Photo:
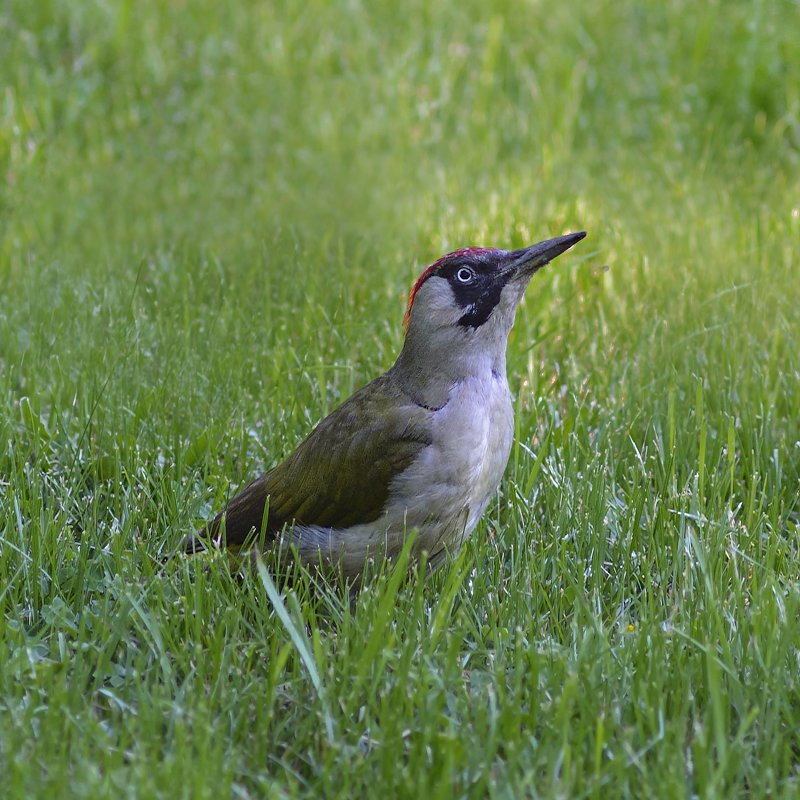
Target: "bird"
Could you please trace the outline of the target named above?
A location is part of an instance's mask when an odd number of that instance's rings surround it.
[[[357,588],[368,565],[396,558],[413,531],[412,556],[416,561],[425,553],[427,568],[435,569],[470,537],[499,486],[509,458],[514,434],[514,411],[506,371],[506,346],[518,307],[534,273],[587,236],[583,231],[554,237],[525,248],[466,247],[446,254],[422,271],[410,291],[404,320],[405,340],[393,367],[358,390],[323,419],[287,458],[247,485],[219,514],[184,541],[184,552],[190,554],[218,547],[251,550],[255,543],[309,567],[336,572]]]

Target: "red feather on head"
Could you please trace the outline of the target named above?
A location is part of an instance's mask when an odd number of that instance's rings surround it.
[[[497,251],[497,248],[474,247],[466,247],[451,252],[443,256],[424,270],[415,282],[410,292],[407,307],[403,321],[404,331],[407,331],[411,310],[417,293],[421,287],[434,271],[444,263],[452,258],[461,257],[479,256],[488,253]]]

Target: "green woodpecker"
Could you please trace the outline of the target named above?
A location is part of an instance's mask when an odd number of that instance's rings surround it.
[[[359,390],[326,417],[286,459],[245,487],[213,520],[184,543],[188,553],[204,549],[212,542],[238,547],[258,540],[310,565],[333,566],[356,585],[367,561],[397,555],[410,531],[416,531],[415,556],[426,550],[429,565],[436,567],[448,553],[454,553],[476,527],[505,470],[512,444],[514,425],[512,401],[506,375],[506,346],[517,308],[534,273],[585,237],[585,231],[553,238],[520,250],[470,247],[447,254],[424,271],[411,289],[405,320],[405,343],[391,369]]]

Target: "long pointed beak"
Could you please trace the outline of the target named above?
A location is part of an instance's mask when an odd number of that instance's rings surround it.
[[[516,273],[530,275],[570,248],[586,236],[586,232],[582,231],[549,239],[525,248],[510,252],[509,257],[508,270],[512,270]]]

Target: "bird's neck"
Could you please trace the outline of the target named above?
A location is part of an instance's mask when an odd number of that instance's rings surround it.
[[[455,385],[468,379],[506,380],[506,335],[488,340],[473,336],[471,341],[458,331],[459,337],[443,337],[422,341],[423,337],[414,336],[410,329],[402,350],[391,371],[404,392],[420,405],[434,409],[444,407]]]

